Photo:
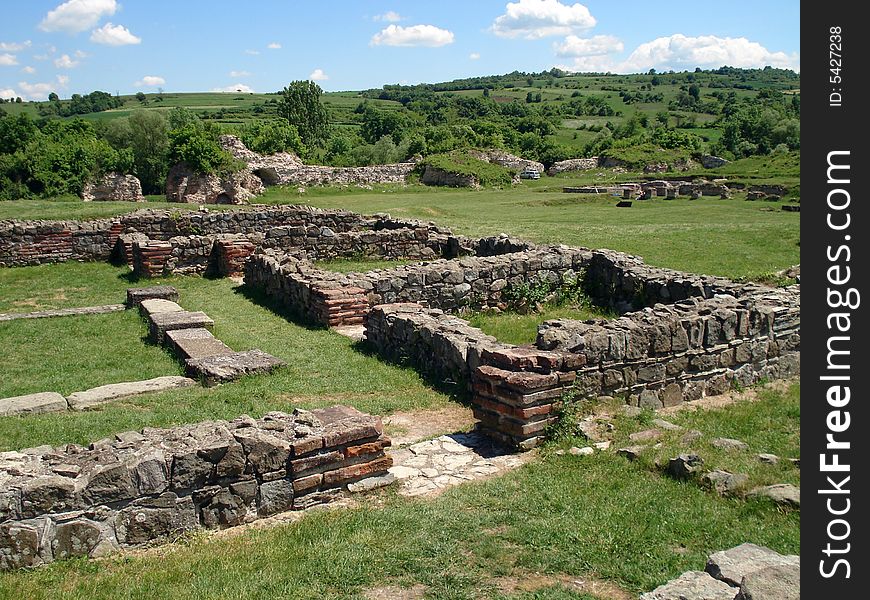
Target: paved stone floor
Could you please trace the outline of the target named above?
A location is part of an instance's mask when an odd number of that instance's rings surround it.
[[[537,452],[515,453],[494,443],[486,437],[476,432],[445,435],[393,450],[391,454],[395,465],[389,470],[399,481],[399,494],[406,496],[418,496],[437,493],[451,486],[483,478],[521,466],[533,458]]]

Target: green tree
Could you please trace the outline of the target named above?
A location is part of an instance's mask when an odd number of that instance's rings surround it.
[[[304,146],[298,132],[295,127],[282,121],[255,121],[242,127],[240,131],[241,139],[248,148],[262,154],[274,154],[278,152],[292,152],[300,156],[306,155],[307,150]]]
[[[58,102],[59,100],[59,96],[54,92],[53,92],[48,95],[48,100],[51,102]]]
[[[217,130],[209,128],[201,124],[189,124],[179,129],[169,131],[169,155],[172,163],[184,163],[197,172],[209,174],[225,174],[237,171],[242,167],[230,154],[221,148],[217,141]]]
[[[280,115],[286,119],[290,125],[296,128],[304,145],[311,147],[319,145],[328,138],[328,113],[325,107],[321,102],[322,89],[313,81],[293,81],[289,86],[284,88],[281,102],[278,109]]]
[[[135,94],[135,97],[139,102],[144,103],[146,102],[146,95],[142,92],[140,91]]]

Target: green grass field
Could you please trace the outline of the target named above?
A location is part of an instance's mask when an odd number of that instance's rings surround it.
[[[555,454],[556,449],[589,443],[580,438],[559,438],[524,467],[487,481],[463,484],[436,498],[406,499],[389,490],[361,499],[355,508],[312,512],[297,522],[219,534],[199,533],[156,548],[94,560],[61,561],[35,570],[0,574],[0,599],[221,599],[225,598],[364,599],[383,586],[423,586],[427,599],[600,600],[607,598],[578,591],[564,582],[603,580],[626,599],[653,588],[687,570],[701,570],[708,554],[749,541],[786,553],[800,553],[800,511],[779,508],[766,501],[719,497],[694,483],[664,478],[653,462],[680,450],[674,436],[665,436],[661,449],[633,463],[609,451],[586,457]],[[561,187],[600,179],[592,173],[527,182],[510,189],[477,191],[385,186],[373,190],[314,188],[301,195],[293,188],[271,188],[261,200],[267,204],[298,203],[434,220],[466,235],[511,234],[541,242],[613,248],[642,255],[650,264],[735,277],[755,277],[799,262],[799,214],[782,212],[776,203],[713,199],[636,202],[630,210],[614,208],[614,199],[561,193]],[[183,308],[204,311],[216,321],[214,334],[236,351],[256,347],[286,360],[289,365],[270,375],[254,376],[214,388],[190,388],[114,402],[90,412],[0,418],[0,451],[44,444],[87,443],[120,431],[343,403],[377,415],[446,407],[464,397],[456,387],[425,380],[413,370],[382,361],[345,337],[304,323],[229,280],[171,276],[164,282],[178,287]],[[133,312],[0,323],[0,397],[49,390],[67,393],[106,383],[180,373],[181,365],[165,351],[146,342],[144,322]],[[755,453],[773,452],[784,458],[799,457],[800,389],[796,383],[785,392],[763,391],[758,401],[670,416],[668,420],[705,433],[697,448],[710,466],[748,473],[753,483],[800,482],[800,472],[785,461],[776,468],[759,465]],[[100,263],[71,263],[0,270],[0,313],[123,302],[125,288],[134,285],[126,268]],[[471,323],[509,343],[533,342],[538,323],[549,318],[602,316],[573,306],[547,307],[539,314],[470,314]],[[0,218],[93,218],[125,213],[140,207],[128,204],[61,201],[0,202]],[[734,177],[796,181],[790,161],[730,166]],[[385,261],[328,261],[320,266],[342,272],[395,266]],[[708,443],[715,436],[738,437],[751,445],[748,453],[724,453]],[[616,418],[615,446],[632,432],[649,426],[647,413],[639,419]],[[528,589],[517,589],[516,581],[539,582]],[[607,180],[632,179],[632,174],[606,175]],[[179,208],[162,202],[149,202],[148,207]]]
[[[473,190],[432,188],[420,185],[377,187],[372,191],[358,188],[309,188],[302,194],[294,187],[271,187],[257,201],[266,204],[305,204],[325,208],[343,208],[362,213],[387,212],[397,217],[433,220],[462,235],[481,236],[507,233],[540,243],[556,243],[619,250],[642,256],[649,264],[700,273],[733,277],[760,277],[799,263],[800,214],[780,210],[780,203],[746,202],[744,193],[737,193],[729,200],[714,198],[637,201],[631,209],[616,209],[614,197],[562,193],[562,186],[637,181],[638,175],[591,172],[580,175],[573,174],[524,182],[511,188]],[[24,200],[0,203],[0,219],[31,219],[98,218],[127,213],[142,207],[131,203]],[[799,179],[794,155],[740,160],[719,170],[722,175],[746,182],[784,183],[799,192]],[[157,201],[147,203],[147,207],[179,210],[183,206]],[[228,210],[232,207],[213,206],[210,210]]]

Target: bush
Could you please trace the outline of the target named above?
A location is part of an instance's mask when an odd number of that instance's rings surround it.
[[[248,148],[261,154],[274,154],[280,152],[292,152],[299,156],[307,155],[307,151],[296,128],[284,122],[270,121],[255,121],[241,127],[239,132],[241,139]]]
[[[191,124],[178,129],[173,130],[169,133],[170,147],[170,158],[173,163],[183,162],[198,173],[224,175],[242,170],[243,165],[230,154],[221,148],[217,141],[217,131],[201,125]]]

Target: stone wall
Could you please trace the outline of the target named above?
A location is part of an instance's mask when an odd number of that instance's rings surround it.
[[[409,361],[439,380],[469,381],[475,415],[484,433],[523,450],[541,443],[546,427],[555,421],[564,394],[570,391],[583,397],[620,396],[633,405],[656,409],[723,393],[735,385],[746,386],[761,380],[795,377],[800,371],[800,286],[779,289],[651,267],[635,257],[615,252],[576,249],[586,286],[599,303],[626,313],[614,320],[573,321],[559,320],[541,324],[535,347],[515,347],[500,343],[458,318],[419,304],[389,304],[372,308],[366,318],[366,338],[384,357]],[[538,277],[549,277],[553,271],[540,262]],[[516,261],[516,254],[498,257]],[[455,262],[475,265],[466,258]]]
[[[170,202],[197,204],[243,204],[263,193],[265,188],[261,179],[248,170],[244,170],[227,175],[205,174],[196,172],[183,163],[172,167],[167,175],[166,186],[166,199]]]
[[[408,362],[435,379],[468,383],[474,370],[481,364],[480,358],[484,351],[510,347],[470,325],[467,321],[438,309],[425,308],[417,303],[397,303],[374,306],[365,317],[366,339],[381,356],[400,363]]]
[[[304,227],[307,235],[316,228],[323,237],[310,243],[309,247],[314,247],[333,233],[356,231],[375,231],[408,228],[420,235],[419,230],[426,229],[428,237],[449,236],[450,231],[430,223],[413,220],[394,219],[387,215],[366,216],[344,210],[288,205],[276,207],[257,207],[240,210],[212,212],[206,210],[188,211],[142,210],[114,218],[89,221],[0,221],[0,266],[22,266],[70,260],[91,261],[109,260],[120,236],[124,235],[124,252],[119,248],[116,257],[121,262],[131,262],[132,240],[168,241],[177,236],[214,236],[226,234],[242,234],[250,236],[262,236],[274,227]],[[420,257],[426,254],[421,248]]]
[[[238,137],[225,135],[220,138],[221,146],[247,165],[246,172],[258,178],[267,185],[349,185],[366,186],[374,184],[404,184],[415,166],[414,162],[399,163],[361,167],[338,167],[311,165],[306,165],[295,155],[287,153],[278,153],[274,155],[262,155],[248,149]]]
[[[453,187],[461,187],[480,188],[479,180],[473,175],[466,175],[449,172],[431,165],[426,165],[420,179],[423,184],[427,185]]]
[[[244,415],[231,421],[212,421],[166,429],[146,428],[138,432],[126,432],[93,443],[87,448],[71,444],[56,448],[41,447],[0,454],[0,570],[41,565],[57,559],[84,556],[102,556],[122,548],[136,547],[200,528],[223,529],[284,511],[302,509],[338,498],[352,489],[388,484],[387,470],[393,461],[383,450],[391,444],[382,432],[381,420],[347,407],[338,406],[309,412],[270,413],[256,420]]]
[[[468,153],[478,159],[512,169],[519,173],[525,170],[534,170],[540,173],[544,172],[544,165],[540,162],[527,159],[514,155],[502,150],[494,149],[479,151],[474,149]]]
[[[121,219],[104,219],[97,221],[0,221],[0,267],[36,265],[40,264],[62,262],[69,260],[107,260],[118,237],[125,229]]]
[[[563,172],[580,171],[595,169],[599,167],[599,161],[598,157],[591,157],[589,158],[578,158],[555,162],[547,172],[552,176]]]
[[[84,201],[113,201],[144,202],[145,198],[142,193],[141,184],[138,178],[132,175],[127,175],[120,173],[112,172],[104,175],[94,182],[90,182],[85,185],[81,196]]]
[[[360,323],[371,306],[401,302],[415,302],[452,312],[468,309],[505,308],[502,292],[506,287],[543,279],[554,284],[576,278],[592,255],[590,250],[556,246],[494,256],[469,256],[455,260],[441,259],[422,264],[404,265],[392,269],[343,274],[319,270],[312,264],[296,257],[272,251],[252,256],[246,265],[245,282],[252,287],[261,288],[293,311],[324,325]],[[350,297],[341,302],[336,298],[336,305],[341,307],[325,313],[314,304],[324,290],[336,290],[327,294]],[[335,322],[339,313],[350,322]],[[485,247],[496,248],[495,243],[479,242]]]

